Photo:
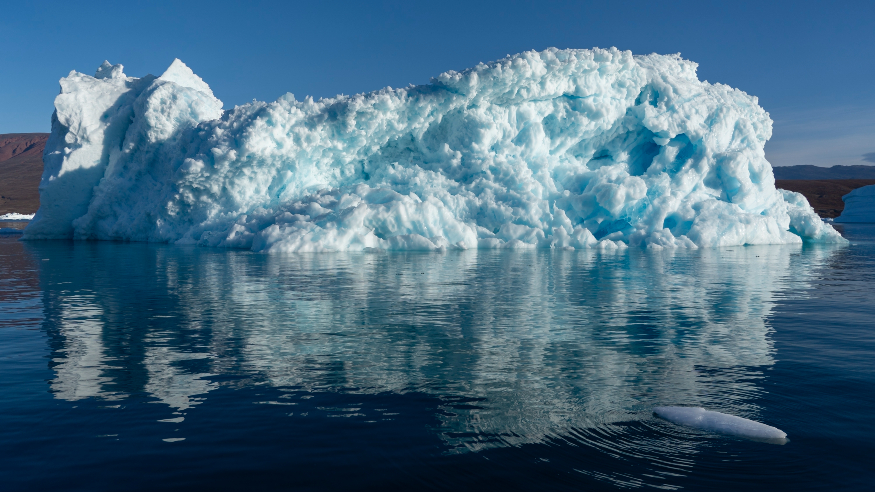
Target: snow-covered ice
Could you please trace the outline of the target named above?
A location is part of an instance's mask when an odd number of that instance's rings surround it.
[[[875,223],[875,185],[870,185],[864,187],[858,188],[843,196],[842,198],[845,204],[842,214],[834,222],[857,223]]]
[[[34,214],[7,213],[0,215],[0,221],[28,221],[33,219]]]
[[[654,408],[654,413],[658,416],[676,424],[718,433],[754,439],[773,440],[781,440],[787,437],[786,433],[774,427],[744,418],[713,411],[709,411],[699,407],[684,407],[669,406]]]
[[[460,72],[446,71],[425,85],[317,100],[287,94],[270,103],[256,101],[225,111],[206,83],[178,59],[159,77],[128,78],[121,65],[103,64],[93,77],[73,71],[61,81],[61,94],[56,97],[52,133],[45,151],[40,210],[25,231],[25,239],[62,237],[170,242],[269,251],[317,251],[379,249],[680,247],[844,241],[832,227],[820,220],[801,194],[775,189],[774,175],[762,148],[772,133],[772,121],[753,96],[727,86],[697,80],[696,64],[677,55],[636,56],[616,49],[550,50],[522,53]]]

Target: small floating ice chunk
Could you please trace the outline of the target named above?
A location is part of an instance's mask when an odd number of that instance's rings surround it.
[[[22,234],[24,229],[9,228],[0,228],[0,235],[13,235]]]
[[[14,213],[8,213],[0,215],[0,221],[29,221],[33,219],[35,214],[21,214],[12,212]]]
[[[656,415],[673,423],[713,432],[760,440],[781,440],[786,439],[786,433],[774,427],[744,418],[713,411],[709,411],[699,407],[683,407],[670,406],[666,407],[655,407],[653,411]]]

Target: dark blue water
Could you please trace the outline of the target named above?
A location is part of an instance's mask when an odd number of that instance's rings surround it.
[[[1,490],[257,490],[316,489],[559,490],[641,488],[708,490],[868,490],[875,478],[875,329],[875,225],[845,225],[849,247],[739,247],[708,250],[606,253],[549,251],[278,255],[184,247],[86,242],[24,242],[0,237],[0,485]],[[656,405],[695,405],[767,423],[786,431],[791,442],[780,446],[680,427],[652,416]]]

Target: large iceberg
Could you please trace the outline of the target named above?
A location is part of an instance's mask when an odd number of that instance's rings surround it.
[[[875,223],[875,185],[870,185],[855,189],[842,197],[845,205],[844,209],[839,217],[835,219],[835,222],[855,223]]]
[[[460,72],[448,71],[425,85],[317,100],[286,94],[270,104],[256,101],[225,111],[206,83],[177,59],[162,76],[127,77],[121,65],[102,64],[94,77],[75,72],[62,79],[40,187],[41,208],[25,232],[25,238],[108,239],[167,242],[271,251],[323,251],[367,249],[701,247],[727,245],[844,241],[832,227],[822,222],[801,194],[776,189],[773,172],[762,150],[772,131],[771,120],[754,97],[724,85],[698,81],[695,64],[678,56],[637,56],[615,49],[551,50],[522,53]]]

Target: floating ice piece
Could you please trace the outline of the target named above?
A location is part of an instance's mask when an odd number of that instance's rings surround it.
[[[7,213],[7,214],[0,215],[0,221],[28,221],[33,220],[34,214]]]
[[[41,208],[25,232],[25,239],[62,237],[165,242],[286,252],[383,249],[430,250],[481,248],[589,248],[609,251],[632,247],[655,249],[845,241],[832,227],[820,220],[801,194],[777,190],[771,166],[765,158],[764,145],[772,133],[772,122],[755,97],[733,88],[698,80],[695,63],[676,56],[638,55],[615,49],[529,51],[466,70],[441,74],[426,85],[317,100],[287,94],[270,103],[254,101],[225,111],[207,84],[178,59],[160,76],[128,77],[121,66],[105,62],[93,77],[73,71],[61,80],[40,189]]]
[[[713,411],[709,411],[699,407],[684,407],[669,406],[665,407],[655,407],[653,411],[656,415],[673,423],[713,432],[759,440],[777,441],[786,439],[786,433],[774,427],[744,418]]]
[[[22,234],[23,230],[22,229],[10,228],[0,228],[0,235],[13,235]]]
[[[842,197],[845,204],[843,212],[834,222],[845,223],[875,223],[875,185],[869,185],[854,190]]]

